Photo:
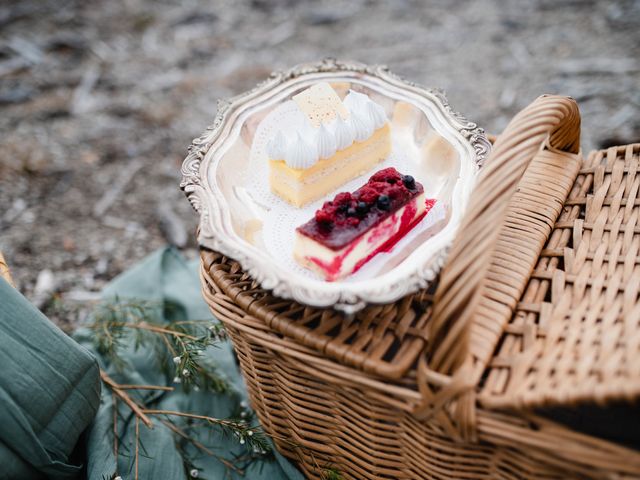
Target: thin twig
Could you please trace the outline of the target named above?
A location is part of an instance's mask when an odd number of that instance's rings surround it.
[[[156,333],[160,333],[188,339],[194,341],[198,340],[198,338],[194,336],[188,334],[167,329],[153,325],[148,324],[143,322],[136,324],[126,323],[114,323],[112,327],[121,327],[151,331]]]
[[[215,456],[214,452],[209,449],[198,441],[192,438],[185,432],[181,429],[167,420],[160,420],[161,422],[175,433],[182,437],[207,454],[211,456]]]
[[[145,165],[140,159],[135,159],[128,163],[127,169],[122,169],[119,175],[110,184],[111,186],[95,204],[93,208],[93,213],[96,218],[101,218],[109,209],[116,200],[120,197],[129,183],[135,176],[138,171]]]
[[[167,386],[149,385],[145,385],[123,384],[118,384],[118,388],[121,390],[152,390],[171,391],[175,391],[174,387]]]
[[[144,409],[143,413],[150,415],[159,415],[178,416],[196,419],[205,420],[210,423],[235,428],[243,428],[243,426],[237,422],[229,421],[207,416],[175,411],[168,410],[164,410]]]
[[[112,390],[112,392],[125,402],[134,413],[138,417],[144,422],[147,427],[151,429],[153,428],[153,424],[149,417],[144,413],[142,409],[128,394],[120,389],[118,384],[110,378],[106,372],[100,369],[100,375],[103,382],[109,386]]]
[[[160,337],[163,341],[167,347],[167,348],[171,353],[171,355],[175,357],[176,356],[176,352],[175,350],[165,335],[161,335]]]
[[[113,422],[114,444],[114,453],[116,469],[116,476],[118,473],[118,431],[117,427],[118,413],[118,409],[117,400],[118,398],[113,390],[112,391],[113,417]]]
[[[136,415],[135,422],[135,435],[136,439],[135,452],[135,480],[138,480],[138,474],[139,452],[139,422],[140,418]]]
[[[186,432],[167,420],[160,420],[162,423],[174,432],[192,444],[197,448],[209,455],[212,456],[225,465],[226,467],[235,471],[240,475],[243,476],[245,472],[226,459],[216,454],[201,443],[188,435]]]

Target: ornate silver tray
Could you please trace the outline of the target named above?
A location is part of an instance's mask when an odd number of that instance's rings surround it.
[[[181,187],[200,216],[198,240],[201,246],[218,251],[236,260],[265,289],[272,290],[274,295],[318,307],[334,307],[351,313],[370,303],[388,303],[428,286],[444,263],[448,248],[458,227],[479,169],[490,148],[490,144],[481,128],[451,109],[443,93],[439,90],[427,89],[401,79],[383,67],[327,59],[319,63],[299,65],[286,72],[276,72],[254,89],[227,101],[220,101],[213,125],[193,141],[183,165]],[[319,81],[328,81],[339,91],[354,88],[366,93],[386,109],[391,125],[393,149],[389,162],[393,166],[396,157],[402,159],[404,169],[424,185],[427,197],[436,198],[439,211],[437,218],[419,232],[395,246],[392,253],[370,261],[373,265],[342,281],[328,282],[307,272],[301,272],[285,260],[288,241],[273,242],[273,233],[278,221],[292,213],[275,200],[272,204],[256,193],[268,180],[259,173],[262,167],[256,135],[274,110],[293,95]]]

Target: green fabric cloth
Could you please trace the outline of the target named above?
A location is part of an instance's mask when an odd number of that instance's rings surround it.
[[[149,301],[162,306],[164,320],[215,320],[201,296],[197,262],[188,262],[175,249],[167,248],[152,254],[139,264],[115,279],[104,291],[103,298],[136,299]],[[96,353],[102,366],[117,383],[169,385],[179,388],[172,392],[145,392],[145,400],[153,402],[153,408],[187,412],[222,418],[230,416],[240,400],[247,397],[229,342],[205,352],[215,363],[220,374],[224,375],[232,386],[232,392],[223,394],[199,391],[187,394],[158,368],[153,352],[147,348],[135,348],[132,339],[127,338],[127,346],[122,356],[128,360],[129,368],[119,371]],[[139,458],[139,479],[184,480],[188,478],[174,440],[174,434],[154,417],[154,429],[150,430],[140,423],[141,454]],[[246,469],[244,477],[226,468],[217,458],[199,453],[195,448],[189,447],[186,452],[196,456],[194,464],[199,470],[198,479],[302,480],[303,476],[281,455],[266,456],[264,461],[254,462]],[[105,386],[100,408],[88,436],[87,479],[92,480],[110,478],[116,471],[116,461],[114,457],[112,427],[113,412],[112,395]],[[134,424],[128,409],[118,402],[120,418],[118,427],[121,445],[117,472],[124,480],[133,479]],[[194,429],[194,436],[221,457],[229,458],[246,453],[246,448],[235,441],[215,433],[215,427]],[[91,332],[81,329],[75,337],[89,349],[93,349]]]
[[[60,330],[4,280],[0,277],[0,479],[34,480],[39,478],[62,479],[78,478],[83,466],[72,463],[69,459],[81,434],[93,419],[100,401],[100,383],[98,366],[94,357]]]

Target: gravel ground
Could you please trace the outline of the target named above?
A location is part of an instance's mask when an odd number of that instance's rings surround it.
[[[243,92],[265,77],[271,70],[328,56],[389,65],[393,71],[425,85],[444,88],[453,107],[492,132],[499,133],[510,117],[541,93],[568,94],[578,99],[583,115],[583,149],[640,141],[640,1],[599,2],[574,0],[494,1],[295,1],[291,0],[177,1],[24,0],[0,5],[0,247],[11,264],[18,287],[66,330],[75,324],[74,305],[91,300],[108,280],[169,240],[195,256],[194,231],[197,219],[179,189],[179,166],[188,145],[214,118],[216,99]]]

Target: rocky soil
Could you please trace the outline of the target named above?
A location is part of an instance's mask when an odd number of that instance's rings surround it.
[[[64,328],[71,328],[75,320],[74,305],[96,298],[103,284],[150,252],[171,241],[195,256],[194,231],[197,219],[178,188],[180,163],[189,144],[214,118],[216,98],[231,96],[253,86],[272,70],[328,56],[389,65],[393,71],[422,84],[444,88],[453,106],[490,131],[498,134],[514,114],[541,93],[570,94],[578,100],[583,114],[584,150],[640,140],[640,1],[535,0],[524,2],[441,0],[432,2],[351,0],[337,1],[252,0],[231,1],[85,0],[21,0],[0,4],[0,247],[11,265],[18,288]]]

